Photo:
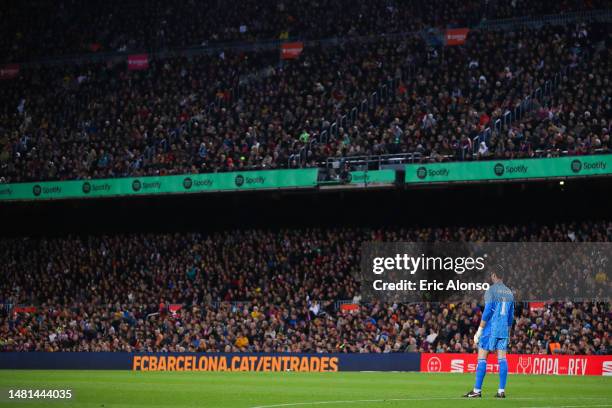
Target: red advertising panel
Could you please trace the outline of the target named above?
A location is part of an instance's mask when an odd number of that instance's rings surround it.
[[[182,304],[170,304],[168,308],[169,310],[172,314],[175,314],[182,308]]]
[[[20,66],[17,64],[8,64],[1,67],[0,68],[0,79],[12,79],[18,76],[20,70]]]
[[[290,43],[285,43],[281,45],[281,59],[295,59],[300,55],[303,50],[303,42],[292,42]]]
[[[128,70],[143,70],[148,69],[149,65],[148,54],[139,54],[135,55],[132,55],[128,56]]]
[[[595,375],[612,376],[612,355],[597,356],[541,355],[526,354],[522,355],[509,354],[507,357],[509,372],[513,374],[569,375]],[[477,359],[477,354],[421,353],[421,372],[472,373],[476,371]],[[496,373],[500,371],[496,356],[490,355],[487,360],[487,372]]]
[[[447,29],[445,34],[446,44],[451,46],[454,45],[460,45],[464,44],[467,38],[469,32],[469,28],[460,28],[458,29]]]
[[[17,313],[35,313],[37,310],[38,309],[34,306],[16,306],[12,309],[12,313],[16,314]]]
[[[340,307],[341,311],[346,312],[355,312],[359,311],[359,306],[358,304],[354,304],[350,303],[352,304],[342,304]]]

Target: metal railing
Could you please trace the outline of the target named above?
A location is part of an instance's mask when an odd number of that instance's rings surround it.
[[[363,155],[359,156],[331,157],[328,158],[322,163],[326,169],[341,169],[343,165],[349,165],[354,168],[365,167],[379,169],[385,165],[405,164],[418,162],[422,160],[423,154],[416,152],[412,152],[410,153],[387,154],[379,155]]]
[[[478,155],[469,155],[469,157],[458,157],[458,155],[438,155],[433,157],[416,152],[412,153],[405,153],[393,155],[378,155],[338,157],[328,158],[323,162],[319,163],[321,168],[327,170],[327,175],[333,177],[335,170],[341,170],[343,165],[348,165],[355,170],[367,165],[370,170],[379,169],[384,165],[424,163],[431,162],[437,162],[454,161],[459,159],[464,160],[469,160],[478,159],[482,161],[489,161],[499,160],[499,157],[491,156],[483,157],[479,158]],[[533,151],[534,157],[555,157],[566,156],[572,153],[568,150],[560,149],[537,149]],[[590,151],[590,155],[605,154],[611,154],[612,150],[608,149],[598,148]]]
[[[0,310],[2,310],[6,315],[10,314],[14,306],[14,304],[10,303],[1,303],[0,306]]]
[[[461,160],[472,159],[478,156],[478,149],[481,142],[488,143],[493,134],[501,134],[504,129],[508,129],[515,121],[521,120],[536,107],[534,101],[548,103],[553,95],[553,90],[558,88],[562,78],[567,75],[569,71],[574,69],[570,66],[566,66],[551,79],[546,81],[543,87],[538,87],[515,107],[504,112],[501,117],[496,119],[492,126],[488,127],[472,139],[472,152],[461,151]],[[334,169],[339,167],[341,162],[353,166],[373,166],[379,168],[385,164],[398,164],[411,163],[430,158],[414,152],[410,153],[375,155],[336,157],[328,158],[322,165],[328,169]],[[327,131],[323,132],[318,142],[327,143],[328,139]],[[330,134],[337,137],[337,121],[330,128]],[[361,105],[366,107],[365,111],[373,105],[364,99]],[[456,156],[437,156],[437,159],[445,160]],[[303,147],[299,154],[301,158],[304,153],[306,147]],[[370,100],[376,100],[376,91],[371,96]],[[293,155],[290,161],[294,159]]]
[[[397,77],[381,82],[375,91],[372,92],[361,100],[357,105],[347,108],[346,113],[338,115],[335,120],[329,126],[322,124],[320,129],[314,132],[313,138],[296,153],[289,156],[287,163],[288,167],[302,167],[305,161],[308,159],[310,152],[314,150],[318,144],[327,144],[332,139],[336,140],[340,135],[340,130],[354,125],[359,118],[359,114],[364,114],[375,109],[383,103],[387,103],[396,96],[397,89],[402,79]],[[411,68],[407,72],[414,72]]]
[[[589,20],[608,21],[612,21],[612,10],[607,9],[582,11],[558,14],[554,14],[534,17],[529,16],[503,19],[484,20],[473,28],[482,30],[501,29],[512,29],[520,27],[538,27],[546,24],[555,25],[562,25],[570,23]]]
[[[524,119],[527,114],[531,113],[538,103],[548,104],[553,97],[554,92],[559,86],[563,77],[569,74],[575,67],[568,65],[550,79],[546,81],[543,86],[537,88],[512,109],[506,110],[501,117],[494,120],[493,124],[472,139],[472,152],[467,152],[461,149],[459,158],[455,155],[447,156],[438,155],[434,160],[447,160],[451,158],[463,160],[478,158],[478,150],[481,142],[488,144],[493,135],[499,135],[516,121]],[[412,163],[424,160],[432,160],[427,156],[415,152],[411,153],[335,157],[327,158],[324,163],[319,163],[323,167],[332,171],[343,164],[347,164],[353,167],[365,166],[379,168],[385,164],[397,164]],[[556,154],[567,154],[567,152],[556,151]],[[545,152],[539,151],[540,155]],[[326,143],[327,139],[321,141]]]
[[[501,117],[494,120],[491,126],[487,127],[478,135],[473,138],[473,154],[477,156],[480,143],[484,142],[488,145],[490,140],[493,135],[501,135],[504,130],[508,130],[513,123],[524,119],[526,115],[532,112],[537,104],[547,105],[553,97],[554,92],[558,87],[563,77],[567,75],[572,70],[576,68],[569,65],[566,66],[551,79],[545,81],[544,86],[536,88],[531,94],[527,96],[517,105],[512,109],[508,109],[503,113]]]

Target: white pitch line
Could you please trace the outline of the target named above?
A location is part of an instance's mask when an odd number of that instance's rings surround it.
[[[277,408],[303,406],[325,405],[334,404],[368,403],[372,403],[394,401],[439,401],[466,400],[462,397],[460,398],[399,398],[377,399],[347,400],[325,401],[300,402],[255,406],[248,408]],[[588,397],[572,398],[560,397],[556,398],[544,397],[521,397],[517,398],[510,398],[513,400],[549,400],[553,399],[572,400],[596,400],[607,399],[602,397]],[[562,406],[549,406],[521,407],[522,408],[568,408],[591,407],[612,407],[612,405],[584,405]]]
[[[270,405],[255,406],[249,408],[273,408],[288,407],[297,406],[314,405],[337,404],[361,403],[393,401],[424,401],[447,400],[459,400],[463,398],[408,398],[404,399],[394,398],[390,398],[388,399],[377,399],[347,400],[325,401],[301,402]]]
[[[602,405],[573,405],[553,406],[537,406],[519,407],[522,408],[572,408],[593,407],[612,407],[612,405],[610,404],[604,404]]]

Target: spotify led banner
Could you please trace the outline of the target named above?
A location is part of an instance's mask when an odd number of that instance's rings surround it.
[[[601,175],[612,174],[612,155],[587,156],[499,161],[480,161],[437,163],[427,164],[410,164],[405,166],[405,183],[467,182],[474,181],[566,177]]]
[[[0,184],[0,200],[39,200],[121,196],[167,194],[270,189],[308,188],[317,186],[318,169],[297,169],[295,170],[276,170],[182,175],[174,176],[105,179],[9,184]]]
[[[354,171],[350,172],[350,177],[349,184],[372,184],[374,185],[379,184],[393,184],[395,181],[395,170],[386,169],[384,170],[358,171]]]
[[[460,302],[483,301],[486,292],[493,284],[493,272],[509,289],[508,299],[516,301],[609,301],[611,296],[610,283],[612,279],[612,243],[586,243],[494,242],[437,242],[433,243],[413,242],[366,242],[361,247],[361,268],[353,272],[353,277],[360,285],[360,294],[365,302],[377,300],[388,302]]]

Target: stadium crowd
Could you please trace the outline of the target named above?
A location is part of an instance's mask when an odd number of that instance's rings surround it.
[[[536,155],[583,154],[610,150],[610,84],[607,64],[610,48],[604,45],[610,34],[602,26],[582,24],[513,31],[473,31],[464,46],[437,48],[419,36],[363,42],[346,41],[339,45],[307,47],[299,58],[278,64],[278,52],[237,53],[153,60],[148,71],[126,72],[125,63],[43,68],[25,71],[18,80],[2,82],[2,109],[0,113],[0,176],[3,182],[174,174],[304,166],[316,166],[329,157],[393,153],[416,153],[424,160],[463,160],[478,157],[531,157]],[[511,127],[506,126],[477,143],[474,138],[520,104],[527,97],[567,67],[571,67],[548,97],[533,98],[530,107]],[[388,98],[382,97],[332,134],[330,126],[341,114],[347,114],[381,86],[391,84]]]
[[[0,267],[0,303],[18,307],[0,312],[0,351],[185,351],[404,352],[409,351],[474,352],[473,338],[483,307],[476,303],[419,303],[397,304],[359,301],[357,285],[349,273],[358,267],[359,248],[364,241],[481,242],[609,242],[612,238],[612,222],[601,221],[575,224],[535,225],[501,225],[485,227],[408,228],[382,229],[345,228],[267,231],[261,230],[229,231],[206,234],[164,234],[4,239],[0,241],[3,263]],[[551,302],[542,309],[530,309],[526,303],[518,303],[511,341],[512,353],[609,354],[612,311],[609,303],[575,302]],[[358,305],[356,310],[344,311],[336,301],[347,300]]]

